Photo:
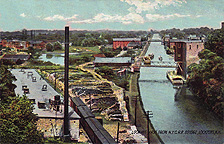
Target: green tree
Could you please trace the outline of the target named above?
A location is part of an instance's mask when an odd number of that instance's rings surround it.
[[[35,114],[32,113],[33,109],[33,107],[31,103],[27,98],[26,96],[17,96],[15,97],[9,97],[9,99],[10,103],[6,104],[1,104],[0,107],[0,118],[1,116],[0,125],[1,125],[0,130],[1,139],[0,137],[0,143],[41,143],[43,140],[43,136],[37,129],[36,122],[37,118]]]
[[[47,43],[46,46],[47,51],[52,51],[50,52],[54,51],[54,48],[52,44],[51,43]]]
[[[35,55],[37,53],[37,49],[35,49],[31,46],[29,48],[28,46],[28,50],[27,53],[30,54]]]
[[[223,59],[224,57],[224,29],[218,29],[216,30],[215,30],[208,35],[207,39],[208,39],[206,43],[205,44],[206,49],[207,49],[217,54],[217,55],[222,57]]]
[[[224,77],[224,59],[213,52],[207,49],[203,49],[198,55],[201,59],[199,63],[200,64],[191,64],[188,68],[189,75],[187,83],[190,86],[194,93],[195,93],[207,103],[216,113],[222,117],[223,110],[224,106],[224,83],[223,85]]]
[[[62,44],[61,43],[57,41],[57,43],[56,41],[53,45],[54,50],[62,50]]]
[[[40,143],[43,141],[43,137],[41,133],[37,130],[36,123],[36,117],[37,116],[32,113],[33,109],[33,107],[31,103],[27,98],[26,96],[16,96],[14,90],[16,87],[12,82],[17,79],[12,75],[7,66],[1,64],[0,71],[0,82],[1,80],[0,87],[0,126],[1,124],[0,131],[0,143]]]
[[[0,73],[0,82],[1,80],[0,87],[0,104],[3,104],[8,102],[8,97],[15,97],[14,89],[16,88],[16,84],[11,83],[17,79],[12,75],[10,71],[7,70],[8,66],[7,66],[2,63],[1,62]]]

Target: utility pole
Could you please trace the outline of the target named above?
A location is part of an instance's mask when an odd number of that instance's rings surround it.
[[[135,103],[135,112],[134,121],[134,125],[137,126],[137,102],[138,96],[134,96],[133,99],[133,100]]]
[[[91,104],[92,106],[92,101],[91,94],[89,94],[90,103],[90,107],[89,107],[91,111],[92,109]]]
[[[150,118],[154,117],[151,115],[153,115],[152,111],[146,111],[147,125],[147,138],[148,144],[150,144],[149,130],[149,118]],[[152,116],[149,116],[150,115]]]
[[[54,69],[55,74],[54,78],[55,76],[55,92],[56,90],[56,86],[57,88],[56,83],[56,79],[57,75],[56,77],[56,71]]]
[[[117,133],[117,143],[119,143],[119,123],[118,121]]]
[[[65,57],[64,61],[65,67],[64,66],[65,71],[64,78],[65,82],[64,80],[64,137],[66,141],[69,139],[69,127],[68,110],[68,83],[69,67],[69,28],[67,25],[65,28]]]

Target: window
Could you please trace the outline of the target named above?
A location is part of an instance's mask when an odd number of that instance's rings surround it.
[[[181,58],[181,54],[177,54],[177,57],[180,58]]]
[[[181,44],[178,44],[178,48],[181,48]]]
[[[197,50],[199,46],[197,44]]]
[[[189,45],[189,50],[191,50],[191,45]]]

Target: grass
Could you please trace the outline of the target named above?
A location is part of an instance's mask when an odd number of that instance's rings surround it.
[[[132,124],[134,124],[135,118],[135,101],[137,98],[137,103],[136,109],[137,113],[136,114],[136,126],[139,132],[143,134],[146,138],[147,136],[147,122],[146,115],[143,104],[141,98],[138,85],[138,81],[139,73],[135,73],[131,76],[129,93],[128,98],[129,96],[129,108],[130,120]],[[150,134],[150,142],[153,143],[162,143],[162,141],[158,135],[156,134]],[[152,131],[153,131],[153,124],[152,126],[150,119],[149,122],[149,130]]]
[[[99,46],[89,47],[75,46],[71,46],[69,47],[69,51],[70,53],[77,52],[87,52],[96,53],[100,53],[100,51],[98,47]],[[54,51],[52,52],[54,53],[64,53],[64,50],[56,50]]]

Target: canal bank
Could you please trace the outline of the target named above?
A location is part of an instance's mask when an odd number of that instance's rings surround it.
[[[128,108],[130,120],[133,125],[135,124],[137,128],[138,131],[146,137],[147,137],[147,121],[146,112],[143,105],[142,99],[140,94],[139,87],[138,83],[139,73],[135,73],[131,75],[130,81],[129,92],[126,92],[127,97],[128,95],[129,106]],[[153,133],[155,132],[155,130],[149,118],[149,129],[150,133],[149,135],[150,139],[150,143],[156,143],[156,144],[160,143],[164,143],[157,133]],[[135,111],[136,113],[136,121],[135,118]],[[135,109],[136,107],[136,111]]]
[[[140,70],[139,84],[140,92],[143,104],[145,110],[149,110],[153,112],[153,118],[151,118],[151,122],[161,138],[165,143],[171,144],[175,143],[182,144],[188,143],[195,144],[210,144],[212,143],[221,144],[224,142],[223,135],[223,121],[219,120],[214,114],[214,113],[204,106],[202,102],[198,101],[197,97],[189,93],[189,91],[183,87],[179,90],[173,87],[173,86],[167,78],[165,73],[169,70],[173,70],[170,68],[142,67]],[[154,59],[157,60],[159,56],[162,56],[164,61],[173,61],[173,58],[166,55],[163,45],[155,42],[151,42],[149,49],[147,53],[154,53],[155,57]],[[217,133],[210,133],[215,132]]]

